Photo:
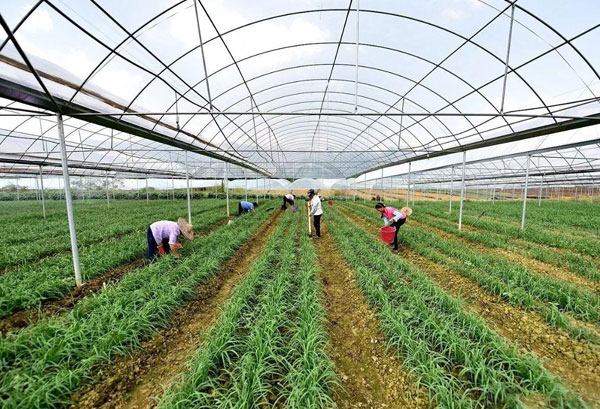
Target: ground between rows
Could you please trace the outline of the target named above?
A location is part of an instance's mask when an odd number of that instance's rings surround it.
[[[324,288],[323,301],[327,311],[328,329],[331,345],[330,357],[335,365],[335,370],[338,374],[342,386],[336,392],[334,398],[339,408],[427,408],[427,400],[424,391],[418,389],[416,384],[393,356],[388,351],[375,314],[369,307],[356,282],[356,274],[346,263],[329,233],[326,222],[322,225],[323,239],[315,241],[320,265],[320,273]]]
[[[181,372],[185,364],[202,342],[201,332],[210,328],[220,312],[220,308],[229,298],[233,289],[249,270],[252,264],[262,251],[268,239],[275,228],[282,212],[277,212],[274,216],[268,219],[236,253],[221,268],[218,274],[197,288],[196,296],[173,314],[170,321],[171,325],[167,328],[158,332],[137,351],[130,356],[117,358],[113,363],[99,371],[99,379],[79,392],[72,398],[74,403],[70,408],[100,408],[104,409],[123,408],[149,409],[156,405],[155,397],[161,395],[165,386]]]
[[[511,306],[495,295],[481,288],[476,282],[453,271],[449,268],[435,263],[406,246],[400,246],[398,255],[408,260],[450,294],[464,300],[466,310],[485,319],[493,330],[522,349],[533,353],[540,358],[547,369],[561,377],[568,386],[578,393],[588,402],[600,405],[600,347],[571,337],[567,334],[548,325],[542,317],[535,313]],[[359,226],[364,228],[374,235],[379,235],[379,228],[367,222],[347,208],[337,207],[348,217]],[[412,224],[409,219],[406,224]]]

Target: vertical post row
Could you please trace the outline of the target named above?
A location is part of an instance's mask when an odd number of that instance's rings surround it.
[[[42,205],[42,209],[43,217],[46,218],[45,199],[44,193],[43,176],[42,167],[40,164],[39,168],[40,174],[40,194]]]
[[[225,179],[224,179],[226,194],[226,201],[227,217],[231,216],[230,215],[229,197],[228,186],[228,162],[225,162]]]
[[[454,166],[452,166],[451,171],[450,194],[449,192],[449,213],[453,212],[452,211],[452,207],[453,191],[454,173]]]
[[[540,182],[538,194],[538,206],[541,206],[542,191],[543,187],[543,183],[544,175],[542,175]]]
[[[186,181],[187,199],[188,217],[188,221],[191,225],[192,223],[191,207],[190,186],[189,180],[188,165],[188,158],[187,149],[185,152],[185,171]]]
[[[107,207],[110,207],[110,203],[109,186],[108,171],[106,171],[105,178],[106,195],[107,201]]]
[[[70,236],[75,276],[75,281],[77,286],[80,287],[82,283],[79,259],[74,217],[72,200],[70,186],[67,158],[62,115],[57,113],[57,124],[59,136],[59,141],[61,152],[61,162],[63,170],[64,187]]]
[[[522,214],[521,229],[524,230],[525,226],[526,207],[527,201],[528,185],[529,171],[530,161],[530,157],[528,154],[527,158],[526,171],[525,184],[523,192],[523,207]]]
[[[462,230],[462,220],[463,208],[463,204],[465,189],[465,169],[466,155],[466,151],[463,151],[462,173],[461,180],[461,189],[460,198],[459,213],[459,217],[458,230]]]
[[[410,194],[411,173],[411,166],[412,162],[409,162],[409,169],[407,187],[407,195],[406,204],[407,208],[409,206]]]

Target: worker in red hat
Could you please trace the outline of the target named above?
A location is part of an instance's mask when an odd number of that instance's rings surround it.
[[[390,244],[394,250],[398,250],[398,233],[399,229],[406,221],[407,217],[412,214],[412,209],[408,207],[404,207],[399,210],[392,207],[388,206],[381,202],[379,202],[375,205],[375,209],[381,214],[381,216],[384,220],[384,224],[387,226],[391,226],[395,227],[394,241]]]

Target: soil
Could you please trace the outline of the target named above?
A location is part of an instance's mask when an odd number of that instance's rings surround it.
[[[402,367],[400,362],[387,351],[384,338],[379,329],[379,323],[374,312],[368,306],[356,281],[356,274],[347,264],[340,253],[333,239],[327,231],[327,225],[325,221],[322,226],[323,234],[321,239],[315,241],[321,268],[320,272],[324,287],[323,302],[326,308],[331,349],[329,355],[333,362],[341,384],[333,396],[339,408],[428,408],[426,393],[417,387],[416,383]]]
[[[72,398],[73,404],[70,408],[96,408],[111,409],[115,408],[146,409],[155,407],[157,403],[156,397],[161,395],[167,385],[183,370],[184,366],[203,341],[203,333],[210,329],[221,310],[221,306],[228,301],[233,289],[247,273],[255,259],[259,256],[275,228],[282,213],[278,211],[274,216],[267,220],[239,250],[222,267],[217,275],[197,288],[196,296],[173,314],[170,320],[170,327],[159,331],[137,351],[130,356],[119,357],[101,371],[99,377],[95,383],[86,387]]]
[[[117,283],[123,276],[144,265],[146,257],[141,257],[133,261],[115,268],[97,277],[88,280],[80,287],[74,287],[61,299],[44,300],[41,304],[40,308],[20,310],[10,316],[0,320],[0,334],[4,334],[28,326],[37,321],[42,317],[56,316],[64,313],[71,309],[76,303],[85,297],[93,294],[102,289],[105,285]],[[214,224],[195,232],[195,238],[204,235],[225,224],[226,220]]]
[[[600,346],[572,338],[564,332],[553,328],[541,317],[533,312],[511,306],[499,297],[484,290],[475,281],[454,272],[447,267],[433,262],[407,247],[400,247],[398,255],[408,260],[450,294],[462,300],[466,310],[483,318],[494,331],[521,349],[535,354],[547,369],[563,379],[566,385],[578,393],[588,402],[600,406]],[[377,237],[379,233],[377,226],[371,225],[347,209],[341,209],[351,220]],[[410,220],[406,223],[414,224]]]

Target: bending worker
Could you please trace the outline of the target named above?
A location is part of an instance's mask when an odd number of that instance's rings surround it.
[[[320,223],[321,217],[323,213],[321,203],[321,198],[315,194],[314,189],[310,189],[308,192],[308,196],[310,200],[309,204],[310,214],[313,218],[313,222],[316,234],[316,238],[321,238],[320,227]]]
[[[399,229],[406,221],[407,217],[412,214],[412,209],[408,207],[403,207],[402,209],[398,210],[392,207],[386,206],[383,203],[379,202],[375,206],[376,210],[381,213],[381,218],[383,218],[386,226],[392,226],[396,228],[395,232],[394,239],[393,243],[390,243],[394,250],[398,250],[398,235]]]
[[[295,198],[293,194],[289,193],[284,195],[283,200],[282,210],[286,210],[287,208],[287,204],[289,203],[292,207],[293,209],[294,205],[294,200]]]
[[[178,249],[183,246],[177,240],[179,235],[183,235],[187,239],[191,241],[194,239],[193,228],[184,218],[179,218],[177,222],[167,221],[159,221],[152,224],[148,227],[147,234],[148,246],[147,257],[150,262],[158,253],[165,254],[173,253],[175,257],[179,258]]]
[[[253,203],[245,201],[241,201],[238,205],[238,215],[249,212],[251,211],[255,213],[255,208],[258,207],[258,203],[255,202]]]

